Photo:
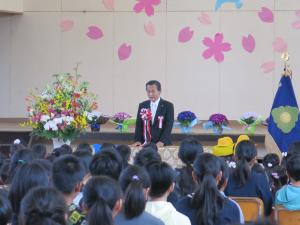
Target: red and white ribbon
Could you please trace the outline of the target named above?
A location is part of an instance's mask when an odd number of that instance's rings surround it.
[[[142,108],[140,114],[141,118],[143,121],[143,133],[144,141],[143,145],[144,145],[151,142],[151,135],[150,122],[152,119],[152,113],[150,109]]]

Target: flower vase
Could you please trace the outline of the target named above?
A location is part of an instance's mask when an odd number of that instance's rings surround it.
[[[71,143],[71,141],[69,140],[64,141],[63,139],[56,138],[52,138],[53,144],[53,149],[58,148],[65,144],[70,145]]]
[[[180,127],[181,132],[187,134],[187,133],[191,133],[192,129],[192,127],[188,126],[189,127],[183,126]]]
[[[100,123],[92,123],[91,125],[90,123],[91,131],[94,132],[99,132],[100,131],[100,127],[101,127]]]
[[[245,131],[247,135],[250,135],[251,136],[255,134],[256,129],[256,125],[248,125],[250,126],[246,127]]]
[[[223,128],[219,126],[215,126],[214,128],[213,126],[213,132],[218,135],[221,135],[223,132]]]

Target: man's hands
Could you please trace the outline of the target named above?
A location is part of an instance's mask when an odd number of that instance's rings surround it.
[[[159,149],[160,148],[164,146],[164,143],[160,141],[156,143],[156,145]]]
[[[136,147],[140,147],[142,145],[141,142],[136,142],[131,146]]]
[[[132,147],[142,147],[142,143],[140,142],[134,142],[136,143],[132,144]],[[164,143],[160,141],[156,143],[156,146],[159,148],[164,147]]]

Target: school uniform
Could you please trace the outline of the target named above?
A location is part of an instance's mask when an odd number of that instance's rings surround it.
[[[126,217],[123,211],[117,215],[114,221],[115,225],[164,225],[164,223],[159,219],[155,217],[149,213],[144,211],[144,212],[140,214],[140,215],[130,219],[126,218]]]
[[[226,196],[239,197],[257,197],[261,199],[263,201],[265,210],[265,215],[270,215],[272,208],[273,200],[271,190],[265,174],[258,173],[253,171],[252,170],[249,178],[245,185],[241,186],[238,183],[233,176],[234,175],[230,175],[227,186],[224,192]]]
[[[236,224],[240,223],[241,219],[240,212],[236,204],[234,203],[226,197],[224,197],[224,203],[223,207],[219,212],[217,216],[217,221],[214,225],[225,225]],[[189,196],[184,197],[178,201],[176,207],[177,211],[178,211],[185,215],[190,219],[191,223],[191,225],[200,225],[197,221],[197,213],[198,209],[192,207],[192,195],[187,195]]]

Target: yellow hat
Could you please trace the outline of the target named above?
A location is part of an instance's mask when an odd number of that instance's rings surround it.
[[[234,144],[232,139],[229,137],[218,138],[218,143],[217,145],[213,147],[213,154],[217,156],[225,156],[232,155],[233,153],[233,148]]]
[[[248,135],[240,135],[237,140],[234,147],[234,153],[236,149],[236,147],[240,142],[245,141],[249,141],[250,139]]]

